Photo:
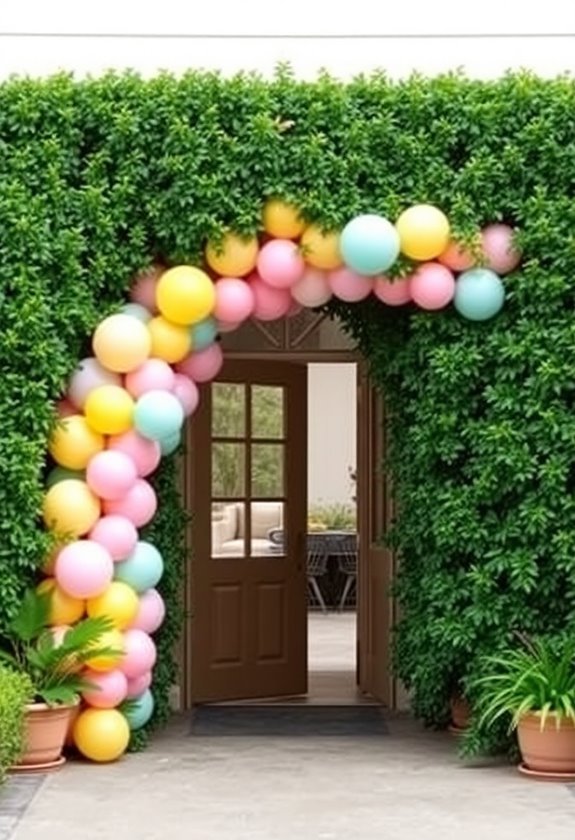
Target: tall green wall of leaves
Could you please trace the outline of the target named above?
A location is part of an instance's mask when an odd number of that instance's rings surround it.
[[[399,516],[392,538],[402,558],[397,590],[402,616],[396,639],[396,669],[412,690],[415,710],[430,722],[441,722],[454,681],[474,670],[478,654],[518,629],[549,633],[573,627],[575,600],[575,320],[573,316],[575,264],[575,146],[573,136],[575,85],[568,79],[544,81],[523,74],[481,83],[456,76],[391,83],[381,75],[341,84],[325,76],[312,83],[297,83],[284,67],[272,83],[248,76],[229,79],[192,73],[179,79],[164,75],[145,81],[132,74],[79,82],[64,76],[41,81],[13,80],[0,84],[0,629],[5,626],[44,552],[44,538],[39,526],[46,441],[54,415],[52,407],[97,321],[123,301],[134,272],[158,256],[170,262],[197,260],[205,238],[229,226],[241,232],[257,230],[263,198],[275,194],[297,203],[308,219],[336,228],[359,212],[379,212],[393,219],[408,205],[426,200],[444,209],[458,234],[469,237],[480,225],[501,219],[518,226],[525,259],[520,270],[507,278],[508,299],[504,312],[492,322],[472,325],[450,311],[428,315],[389,311],[369,303],[341,310],[384,389],[391,420],[389,453]],[[167,470],[157,478],[169,512],[154,527],[154,536],[169,554],[166,594],[173,605],[183,552],[177,534],[183,519]],[[162,662],[166,664],[180,617],[176,610],[165,631]],[[170,665],[160,670],[160,718],[165,714]]]

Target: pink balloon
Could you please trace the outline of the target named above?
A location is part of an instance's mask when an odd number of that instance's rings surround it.
[[[96,388],[103,385],[113,385],[122,386],[122,381],[120,375],[107,370],[98,361],[95,357],[89,357],[82,360],[70,378],[67,395],[70,402],[82,411],[88,396],[91,391]]]
[[[117,706],[126,699],[128,691],[128,681],[124,673],[118,669],[102,672],[87,669],[82,675],[85,680],[93,684],[94,688],[88,689],[82,692],[82,699],[92,707],[101,708],[113,708]]]
[[[306,307],[312,308],[320,306],[326,303],[332,296],[332,292],[325,272],[309,266],[306,270],[302,278],[292,287],[291,292],[293,297],[297,302]]]
[[[74,415],[76,415],[78,412],[77,408],[66,398],[59,399],[56,404],[56,410],[59,417],[62,418]]]
[[[164,602],[159,592],[155,589],[149,589],[142,594],[139,599],[139,607],[137,615],[131,626],[132,628],[139,629],[149,634],[154,633],[161,625],[164,619],[166,610]]]
[[[137,469],[133,460],[123,452],[108,449],[98,453],[91,458],[86,469],[86,481],[91,490],[102,499],[112,500],[121,498],[132,488],[138,477]]]
[[[223,354],[219,343],[215,342],[204,349],[196,352],[192,351],[188,356],[176,365],[176,371],[187,376],[195,382],[206,382],[212,380],[220,370],[223,363]]]
[[[252,274],[250,278],[250,283],[255,299],[255,304],[253,316],[257,319],[264,321],[271,321],[285,316],[291,307],[292,299],[289,289],[274,288],[265,283],[257,274]]]
[[[156,648],[154,642],[148,634],[139,629],[128,629],[123,633],[125,654],[121,662],[120,667],[124,674],[130,679],[141,677],[152,669],[156,660]]]
[[[239,323],[245,320],[252,314],[255,302],[252,290],[247,282],[237,278],[225,277],[215,282],[216,303],[213,315],[217,320],[229,323]]]
[[[410,290],[413,301],[424,310],[437,310],[443,308],[452,300],[455,290],[455,278],[449,269],[437,262],[429,262],[421,265],[411,277]]]
[[[157,507],[157,499],[154,490],[150,484],[143,479],[139,478],[125,496],[117,500],[105,500],[103,506],[105,514],[114,514],[127,517],[137,527],[141,527],[149,523],[155,514]]]
[[[506,274],[514,270],[519,264],[521,260],[521,252],[513,245],[513,230],[510,226],[503,224],[493,224],[486,227],[482,232],[482,244],[488,267],[498,274]]]
[[[114,561],[121,561],[126,559],[135,549],[138,539],[138,533],[134,523],[124,516],[116,515],[108,515],[100,518],[89,534],[89,538],[103,546],[109,553]]]
[[[303,311],[304,307],[296,301],[292,301],[292,303],[286,315],[287,318],[292,318],[298,315]]]
[[[264,244],[260,250],[257,260],[257,267],[258,273],[262,280],[274,288],[283,289],[289,288],[301,279],[306,268],[306,264],[297,244],[288,239],[274,239]]]
[[[84,599],[96,597],[104,592],[113,578],[114,566],[112,558],[107,550],[101,545],[89,539],[75,541],[68,544],[58,554],[55,565],[55,575],[57,583],[65,593],[75,598]]]
[[[459,272],[464,271],[470,268],[475,264],[475,260],[472,254],[463,246],[452,240],[451,240],[446,249],[437,257],[438,261],[450,269]]]
[[[172,368],[166,361],[156,358],[150,358],[143,363],[140,367],[133,371],[126,374],[125,381],[125,387],[132,396],[136,398],[151,390],[172,390],[174,382],[174,372]]]
[[[217,331],[220,333],[230,333],[236,330],[240,327],[242,322],[233,322],[217,321]]]
[[[148,689],[149,689],[152,683],[152,672],[148,671],[140,676],[128,680],[128,684],[127,699],[134,699],[138,697]]]
[[[410,279],[406,277],[404,278],[395,278],[392,280],[384,275],[375,279],[374,292],[378,299],[390,306],[397,306],[405,304],[411,300],[410,283]]]
[[[155,265],[143,272],[136,277],[133,285],[130,291],[130,299],[134,302],[141,304],[152,313],[156,314],[158,311],[156,300],[156,293],[157,283],[161,275],[165,270],[164,266]]]
[[[345,266],[344,267],[328,272],[328,281],[333,294],[341,300],[348,302],[356,302],[364,299],[372,292],[374,283],[373,278],[360,275]]]
[[[199,391],[196,385],[190,378],[183,374],[177,373],[174,377],[174,384],[171,389],[173,394],[177,397],[183,407],[185,416],[190,416],[195,410],[199,402]]]
[[[120,435],[112,436],[108,440],[108,449],[122,452],[132,459],[136,467],[139,476],[144,477],[150,474],[156,469],[160,462],[161,458],[161,449],[158,442],[147,439],[140,435],[134,430],[130,430]]]

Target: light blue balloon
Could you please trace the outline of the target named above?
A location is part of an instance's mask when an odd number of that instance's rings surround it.
[[[160,390],[153,390],[145,393],[137,400],[134,411],[133,421],[136,431],[146,438],[157,441],[168,438],[180,431],[184,420],[184,413],[182,405],[175,395],[168,391]]]
[[[159,442],[162,456],[166,456],[170,455],[177,450],[181,442],[181,436],[179,432],[166,438],[160,440]]]
[[[198,351],[204,349],[214,342],[217,334],[217,327],[214,318],[207,318],[195,324],[191,327],[192,347],[194,351]]]
[[[48,474],[45,481],[46,488],[49,489],[57,483],[64,480],[76,480],[85,481],[85,470],[78,471],[59,466],[55,466]]]
[[[152,315],[148,309],[142,305],[137,303],[128,303],[121,308],[121,313],[131,316],[144,323],[146,323],[152,319]]]
[[[397,258],[400,250],[400,237],[394,225],[383,217],[373,214],[365,214],[352,219],[343,229],[340,239],[340,249],[345,264],[354,271],[362,275],[373,276],[385,271],[390,268]]]
[[[128,701],[122,711],[126,719],[131,730],[136,730],[147,724],[153,714],[154,706],[154,698],[149,688],[141,695],[133,700]]]
[[[162,577],[164,566],[162,556],[156,547],[145,541],[138,541],[135,548],[126,560],[114,564],[114,580],[121,581],[129,585],[139,594],[151,588],[155,587]]]
[[[484,321],[496,315],[501,309],[504,303],[505,295],[505,289],[502,281],[496,273],[487,268],[472,268],[460,274],[456,282],[454,301],[454,306],[463,317],[475,321]]]

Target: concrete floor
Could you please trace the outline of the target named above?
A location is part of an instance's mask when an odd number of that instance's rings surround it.
[[[144,754],[125,756],[120,762],[106,767],[71,761],[61,772],[46,777],[10,840],[215,840],[459,840],[574,840],[575,834],[575,786],[536,782],[520,776],[515,768],[503,765],[464,764],[456,756],[456,740],[448,734],[427,732],[404,715],[389,715],[389,735],[374,737],[190,737],[188,719],[177,717]],[[330,684],[323,697],[354,703],[354,616],[310,616],[310,667],[317,686]],[[0,829],[2,824],[2,801],[0,797]]]
[[[572,840],[575,835],[575,789],[562,784],[540,783],[521,777],[514,768],[505,766],[479,767],[464,766],[455,756],[455,741],[450,735],[429,733],[402,716],[390,719],[390,735],[377,738],[190,738],[187,721],[178,721],[157,739],[148,751],[105,767],[72,762],[59,772],[46,778],[11,840],[165,840],[215,840],[222,837],[237,840],[433,840],[542,840]]]

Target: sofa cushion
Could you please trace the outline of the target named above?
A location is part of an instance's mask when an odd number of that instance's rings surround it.
[[[220,546],[218,556],[244,556],[245,546],[245,541],[241,539],[228,540]],[[276,553],[273,545],[268,539],[252,539],[251,544],[251,556],[265,556]]]
[[[283,502],[251,502],[251,533],[252,539],[267,539],[270,529],[283,526]],[[237,537],[245,537],[245,517],[244,515],[245,507],[242,503],[238,505],[238,518]]]

